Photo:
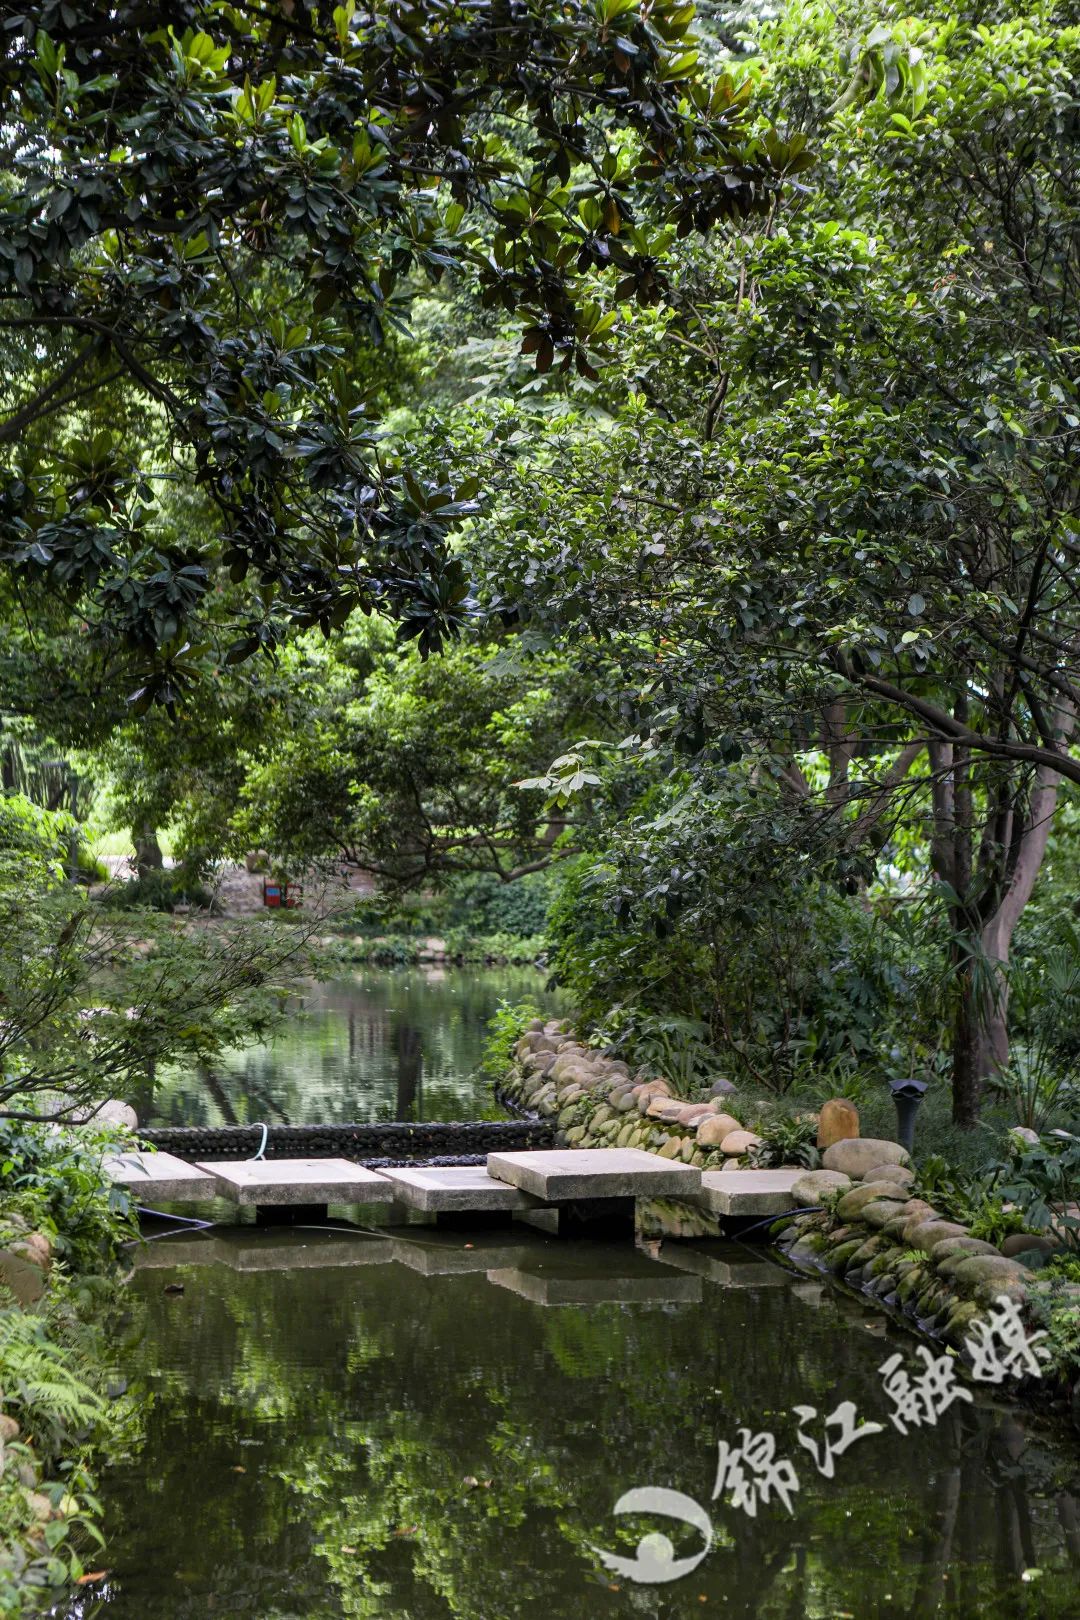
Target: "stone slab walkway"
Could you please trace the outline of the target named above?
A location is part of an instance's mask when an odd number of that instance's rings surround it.
[[[639,1149],[625,1148],[490,1153],[487,1158],[488,1174],[546,1202],[611,1198],[687,1197],[700,1189],[703,1173],[696,1168],[669,1160]]]
[[[806,1172],[798,1168],[770,1170],[723,1170],[702,1172],[700,1193],[692,1200],[715,1214],[727,1217],[765,1217],[781,1214],[798,1206],[792,1191],[793,1185]]]
[[[128,1189],[140,1204],[156,1201],[167,1202],[199,1202],[208,1200],[216,1196],[212,1178],[200,1169],[164,1152],[133,1151],[107,1156],[102,1163],[103,1172],[115,1183]]]
[[[394,1185],[396,1198],[410,1207],[429,1213],[511,1211],[537,1208],[537,1200],[506,1182],[495,1179],[481,1166],[455,1166],[451,1167],[421,1167],[405,1169],[387,1169],[381,1173]]]
[[[228,1161],[205,1161],[198,1166],[212,1179],[217,1194],[242,1206],[269,1206],[374,1203],[391,1202],[394,1196],[393,1186],[386,1177],[343,1158]]]

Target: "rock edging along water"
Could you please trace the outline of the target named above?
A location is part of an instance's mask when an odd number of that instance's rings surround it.
[[[487,1153],[552,1147],[556,1133],[546,1120],[517,1119],[508,1121],[355,1123],[337,1125],[267,1126],[264,1158],[337,1157],[389,1165],[429,1162],[481,1161]],[[138,1136],[146,1144],[190,1162],[216,1158],[248,1158],[259,1152],[264,1126],[258,1125],[227,1127],[155,1127],[139,1129]]]
[[[975,1323],[986,1318],[1001,1295],[1015,1302],[1024,1317],[1030,1319],[1031,1289],[1038,1275],[994,1245],[974,1237],[964,1223],[944,1218],[927,1200],[912,1195],[913,1174],[905,1151],[893,1142],[858,1139],[838,1143],[826,1150],[823,1170],[808,1172],[794,1185],[793,1194],[801,1205],[821,1204],[817,1211],[779,1219],[772,1229],[778,1247],[792,1265],[803,1271],[823,1272],[904,1315],[921,1333],[942,1341],[964,1355]],[[1062,1292],[1075,1304],[1080,1295],[1080,1285],[1066,1285]]]
[[[666,1080],[636,1077],[624,1061],[609,1057],[582,1044],[562,1021],[535,1019],[517,1043],[515,1060],[499,1091],[509,1105],[554,1125],[558,1145],[574,1147],[636,1147],[704,1169],[735,1168],[760,1138],[742,1126],[728,1098],[688,1104],[674,1097]]]

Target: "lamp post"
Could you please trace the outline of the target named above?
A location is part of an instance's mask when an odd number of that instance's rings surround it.
[[[911,1079],[904,1079],[891,1082],[890,1087],[897,1113],[897,1139],[901,1146],[910,1153],[913,1149],[915,1117],[927,1089],[927,1082]]]

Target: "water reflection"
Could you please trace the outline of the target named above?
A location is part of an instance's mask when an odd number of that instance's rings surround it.
[[[142,1095],[132,1099],[144,1124],[221,1126],[258,1120],[291,1124],[413,1119],[445,1120],[501,1117],[488,1083],[476,1073],[489,1021],[501,1000],[531,1000],[554,1011],[554,997],[545,993],[543,976],[532,969],[450,970],[436,969],[365,970],[310,988],[297,1003],[296,1016],[272,1044],[228,1055],[215,1066],[151,1076]]]
[[[473,1235],[412,1228],[373,1238],[244,1230],[156,1244],[135,1278],[121,1371],[147,1393],[145,1439],[136,1457],[106,1480],[108,1589],[65,1610],[68,1618],[191,1620],[217,1614],[233,1620],[449,1620],[601,1620],[632,1616],[674,1620],[711,1613],[752,1617],[1072,1616],[1080,1606],[1077,1449],[1068,1437],[983,1396],[904,1440],[890,1430],[850,1450],[827,1481],[796,1450],[792,1406],[852,1399],[863,1416],[887,1415],[877,1368],[907,1337],[854,1331],[833,1295],[761,1277],[762,1259],[728,1244],[694,1246],[708,1264],[673,1267],[632,1248],[571,1243],[518,1227]],[[716,1537],[707,1557],[687,1580],[663,1589],[636,1587],[604,1573],[589,1546],[631,1554],[644,1533],[677,1525],[612,1516],[624,1492],[648,1484],[682,1492],[708,1506]],[[803,1464],[792,1516],[770,1507],[755,1519],[711,1498],[718,1442],[745,1424],[775,1430],[780,1448]],[[699,1553],[701,1538],[689,1528],[675,1555]]]

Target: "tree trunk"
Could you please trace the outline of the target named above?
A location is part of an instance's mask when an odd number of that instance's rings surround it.
[[[135,842],[135,864],[137,873],[141,876],[149,870],[161,870],[165,862],[155,829],[150,823],[142,823],[136,831]]]
[[[1016,861],[1009,883],[997,908],[980,930],[980,947],[987,961],[993,965],[997,978],[996,994],[986,996],[987,1005],[982,1009],[979,1060],[980,1079],[999,1071],[1008,1063],[1008,986],[1006,974],[1014,931],[1033,890],[1043,859],[1056,808],[1060,779],[1056,773],[1040,769],[1030,801]]]
[[[952,1115],[954,1123],[964,1129],[973,1129],[978,1122],[982,1082],[980,1070],[982,1035],[972,959],[969,954],[957,970],[958,989],[953,1027],[952,1056]]]

